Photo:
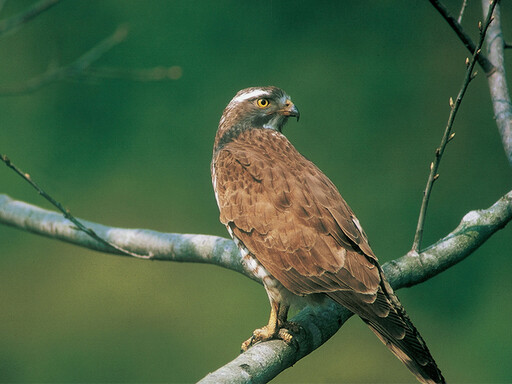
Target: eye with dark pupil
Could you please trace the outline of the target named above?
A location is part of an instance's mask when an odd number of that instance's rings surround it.
[[[267,99],[258,99],[257,101],[257,105],[262,108],[268,106],[269,102]]]

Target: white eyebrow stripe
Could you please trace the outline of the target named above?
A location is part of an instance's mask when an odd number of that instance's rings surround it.
[[[264,96],[268,96],[270,95],[268,91],[267,91],[259,89],[246,93],[245,93],[233,99],[234,102],[238,103],[255,97]]]

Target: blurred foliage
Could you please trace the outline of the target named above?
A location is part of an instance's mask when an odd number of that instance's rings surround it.
[[[50,63],[68,64],[126,22],[131,30],[127,40],[102,58],[97,67],[148,68],[161,65],[182,67],[183,75],[178,80],[158,82],[110,80],[52,84],[32,94],[0,98],[1,150],[77,216],[112,226],[147,228],[170,232],[227,235],[219,220],[208,171],[213,139],[222,109],[239,89],[256,85],[278,85],[287,91],[301,110],[301,121],[288,123],[285,132],[297,148],[328,174],[356,212],[382,262],[401,256],[410,248],[429,165],[449,114],[448,99],[456,94],[464,76],[466,50],[428,2],[263,1],[67,0],[12,34],[0,39],[0,87],[17,83],[44,72]],[[269,308],[263,288],[246,278],[217,267],[132,260],[100,254],[0,226],[0,382],[190,382],[200,378],[236,356],[241,342],[267,321]],[[429,346],[446,376],[451,382],[505,382],[510,380],[512,295],[511,226],[492,237],[465,262],[415,288],[398,293]],[[485,77],[481,75],[472,83],[455,124],[456,139],[448,146],[433,193],[427,218],[424,247],[454,228],[468,210],[488,207],[511,188],[511,175],[494,121]],[[279,376],[274,382],[412,382],[412,376],[357,318],[352,320],[327,344]],[[33,190],[6,167],[0,167],[0,193],[48,207]],[[463,23],[475,40],[481,11],[480,2],[470,2]],[[4,18],[26,9],[33,1],[8,1],[0,14]],[[503,1],[502,16],[506,37],[512,39],[512,6]],[[446,1],[455,14],[461,1]],[[507,70],[512,74],[510,55]]]

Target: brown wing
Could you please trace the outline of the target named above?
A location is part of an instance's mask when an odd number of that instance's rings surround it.
[[[242,134],[236,142],[232,142],[219,152],[215,160],[216,186],[221,222],[231,227],[234,233],[267,270],[287,288],[294,293],[300,295],[344,289],[362,294],[365,301],[373,302],[380,283],[379,271],[375,264],[376,259],[368,244],[365,234],[358,227],[357,220],[330,180],[312,163],[299,154],[283,136],[269,137],[275,131],[263,130],[252,130],[250,135]]]
[[[363,318],[385,344],[414,372],[422,378],[437,377],[436,382],[441,382],[441,376],[423,341],[410,321],[383,275],[377,260],[357,219],[332,182],[311,162],[303,157],[283,135],[271,130],[261,129],[243,132],[235,141],[231,142],[218,152],[214,160],[216,190],[221,222],[230,227],[234,234],[270,273],[289,290],[298,295],[324,293]]]

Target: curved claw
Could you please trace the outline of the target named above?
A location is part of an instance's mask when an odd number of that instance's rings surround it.
[[[241,353],[246,352],[249,348],[258,343],[263,342],[274,339],[280,339],[289,345],[293,343],[296,348],[299,348],[294,339],[293,334],[298,334],[303,329],[298,323],[290,322],[284,322],[278,330],[273,332],[266,326],[255,330],[250,338],[242,343],[241,348]]]

